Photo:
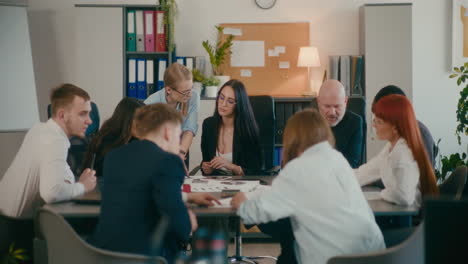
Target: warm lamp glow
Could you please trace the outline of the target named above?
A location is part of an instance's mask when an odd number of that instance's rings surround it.
[[[297,66],[302,67],[320,67],[320,61],[317,48],[315,47],[301,47],[299,53]]]
[[[317,94],[316,88],[315,90],[314,88],[314,84],[311,88],[310,69],[312,67],[319,67],[321,66],[317,48],[308,46],[309,47],[301,47],[299,53],[297,66],[300,67],[307,67],[308,71],[307,75],[308,79],[308,84],[306,90],[304,91],[304,95],[311,95],[313,96]],[[313,79],[311,83],[315,83]]]

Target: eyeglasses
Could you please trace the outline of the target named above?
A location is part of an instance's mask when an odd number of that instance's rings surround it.
[[[236,104],[236,100],[231,98],[225,98],[225,96],[221,94],[218,96],[218,100],[221,104],[222,103],[226,101],[229,105],[233,105]]]
[[[184,91],[185,92],[181,92],[171,87],[170,87],[172,90],[176,92],[185,97],[190,97],[192,92],[192,89]]]

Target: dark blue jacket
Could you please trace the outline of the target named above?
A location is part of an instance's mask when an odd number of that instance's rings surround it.
[[[145,140],[137,140],[112,151],[106,155],[103,172],[106,182],[102,190],[101,213],[96,230],[91,242],[98,247],[114,251],[142,254],[149,254],[151,250],[151,238],[161,213],[166,214],[169,218],[170,223],[168,232],[165,238],[162,255],[171,263],[180,246],[188,240],[191,230],[191,225],[187,210],[182,200],[181,189],[185,174],[181,160],[178,156],[164,151],[152,142]]]

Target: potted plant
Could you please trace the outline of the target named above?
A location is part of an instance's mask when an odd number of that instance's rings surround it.
[[[193,88],[200,96],[203,84],[202,86],[203,81],[207,78],[197,69],[195,67],[192,71],[193,81]]]
[[[220,80],[214,76],[212,76],[204,79],[203,84],[205,87],[205,96],[207,97],[211,97],[213,98],[217,96],[218,87],[220,84]]]
[[[462,86],[462,90],[460,92],[460,98],[458,99],[456,112],[457,118],[457,125],[455,134],[456,134],[459,146],[461,145],[463,136],[468,136],[468,84],[464,84],[468,79],[468,62],[460,67],[454,67],[454,72],[456,73],[450,75],[449,78],[457,78],[457,85]],[[448,156],[444,156],[440,155],[440,159],[439,162],[440,164],[436,170],[436,175],[438,178],[439,182],[443,182],[448,174],[454,171],[456,167],[463,165],[468,165],[467,153],[454,153]],[[436,150],[436,156],[439,151],[439,144],[441,140],[439,139],[437,143]]]
[[[0,264],[19,264],[29,260],[29,256],[26,255],[26,250],[24,249],[15,249],[14,243],[13,242],[10,246],[6,255],[2,257],[0,257]]]
[[[233,42],[234,35],[228,35],[224,38],[222,38],[222,34],[224,28],[216,25],[217,33],[218,32],[216,45],[210,44],[208,40],[203,41],[202,45],[208,54],[209,55],[211,66],[212,64],[213,75],[220,80],[220,84],[223,84],[228,81],[231,77],[223,75],[223,68],[222,68],[224,61],[225,63],[226,56],[231,54],[231,49]]]
[[[166,39],[168,46],[168,51],[171,52],[175,49],[174,33],[175,25],[175,20],[178,15],[178,7],[176,1],[177,0],[160,0],[160,7],[162,11],[165,11],[164,22],[166,26]]]

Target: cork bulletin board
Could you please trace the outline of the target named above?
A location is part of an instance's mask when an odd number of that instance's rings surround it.
[[[235,36],[231,56],[228,55],[223,69],[224,75],[228,75],[232,78],[239,79],[245,83],[249,95],[269,95],[278,97],[301,96],[308,87],[307,67],[297,67],[298,56],[300,47],[305,46],[309,46],[309,23],[306,22],[302,23],[232,23],[220,24],[224,29],[223,34],[220,38],[225,38],[227,34],[231,34]]]

